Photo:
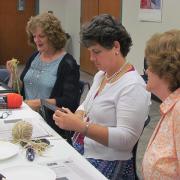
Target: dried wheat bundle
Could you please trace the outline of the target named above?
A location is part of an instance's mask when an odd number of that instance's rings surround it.
[[[29,147],[31,147],[38,155],[42,155],[42,154],[49,146],[50,145],[46,142],[41,141],[43,140],[32,140],[32,135],[33,127],[31,123],[22,120],[22,121],[17,122],[14,126],[12,130],[13,143],[18,143],[22,145],[25,149]]]
[[[17,91],[20,95],[20,90],[19,79],[17,71],[17,67],[19,63],[19,61],[17,59],[13,58],[12,58],[11,62],[13,70],[13,82],[12,86],[15,91]]]
[[[26,121],[22,121],[24,120],[17,122],[14,126],[12,130],[12,134],[13,140],[14,143],[18,143],[22,141],[27,142],[25,141],[29,141],[31,140],[33,127],[32,124]]]

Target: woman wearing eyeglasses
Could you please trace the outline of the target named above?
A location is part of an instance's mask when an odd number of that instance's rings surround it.
[[[160,179],[167,180],[176,180],[180,179],[180,30],[177,29],[154,35],[148,40],[145,51],[145,56],[148,64],[148,68],[146,72],[148,76],[147,86],[147,90],[151,92],[161,99],[162,103],[160,106],[161,118],[158,123],[153,133],[146,150],[144,157],[142,166],[143,168],[143,175],[145,180],[156,180]]]

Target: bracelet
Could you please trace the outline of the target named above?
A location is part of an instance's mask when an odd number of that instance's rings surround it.
[[[89,121],[88,123],[87,121],[84,129],[84,134],[83,132],[84,136],[86,136],[90,125]]]

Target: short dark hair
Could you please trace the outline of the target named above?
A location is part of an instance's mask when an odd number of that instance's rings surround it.
[[[126,30],[124,26],[112,16],[108,14],[100,14],[102,15],[95,16],[91,21],[87,23],[82,26],[80,34],[81,42],[85,47],[89,47],[97,43],[101,45],[103,47],[107,49],[111,49],[114,45],[114,41],[118,41],[120,44],[120,50],[123,57],[126,57],[132,45],[132,40],[129,34]]]

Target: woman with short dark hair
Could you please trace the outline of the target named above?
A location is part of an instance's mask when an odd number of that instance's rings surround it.
[[[135,179],[135,173],[133,165],[132,150],[140,136],[149,111],[150,95],[146,90],[144,81],[135,69],[125,58],[132,44],[131,38],[121,23],[108,14],[103,14],[96,17],[82,27],[81,34],[81,41],[88,49],[90,53],[90,58],[99,70],[95,76],[90,90],[84,102],[79,107],[73,115],[68,109],[64,109],[68,112],[64,113],[57,110],[53,117],[57,125],[63,129],[72,130],[82,134],[75,133],[73,140],[73,146],[86,157],[89,162],[93,165],[109,179],[125,180],[126,179],[130,180]]]

